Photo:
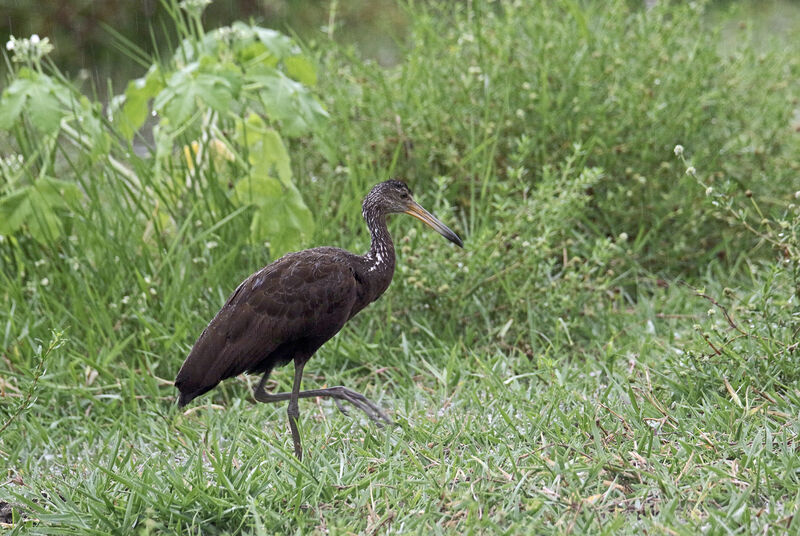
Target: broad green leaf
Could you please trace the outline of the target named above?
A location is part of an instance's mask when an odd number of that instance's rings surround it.
[[[296,109],[297,114],[289,119],[295,120],[287,124],[291,125],[295,125],[301,134],[309,131],[313,131],[324,119],[328,117],[328,114],[322,106],[310,92],[306,90],[297,95]],[[290,135],[287,131],[287,135]]]
[[[162,78],[158,65],[154,63],[144,77],[130,81],[124,94],[124,103],[122,107],[122,114],[123,120],[120,127],[125,138],[130,141],[146,120],[149,112],[148,104],[163,88]]]
[[[16,79],[3,91],[2,98],[0,98],[0,129],[6,130],[11,128],[21,114],[27,98],[32,88],[35,84],[33,81],[25,79]]]
[[[284,62],[288,75],[292,78],[310,87],[316,86],[317,82],[317,76],[313,65],[308,59],[301,55],[289,57],[284,60]]]
[[[0,234],[7,235],[13,235],[17,233],[21,227],[31,214],[30,191],[32,186],[25,186],[0,198]]]
[[[282,59],[292,54],[294,46],[290,38],[280,32],[270,29],[254,26],[250,26],[240,22],[237,22],[232,25],[234,29],[246,29],[254,33],[257,38],[271,51],[273,55],[280,59]]]
[[[245,63],[257,58],[260,63],[272,66],[276,65],[278,61],[295,53],[296,47],[288,36],[274,30],[251,25],[237,20],[232,25],[218,28],[205,34],[202,40],[184,39],[181,43],[173,56],[175,63],[179,65],[186,62],[192,62],[203,56],[220,57],[227,50],[233,50],[238,61]]]
[[[309,240],[313,233],[314,227],[313,217],[296,188],[292,184],[290,188],[283,187],[280,197],[265,199],[263,203],[256,208],[250,228],[251,234],[251,239],[257,242],[266,241],[270,242],[270,252],[273,257],[278,257],[290,251],[300,249]]]
[[[314,223],[312,213],[305,204],[298,190],[293,186],[284,191],[284,195],[278,211],[274,212],[272,216],[282,222],[281,232],[271,239],[271,254],[275,256],[283,255],[287,252],[299,249],[305,245],[314,233]],[[264,215],[269,218],[269,213]]]
[[[290,226],[299,230],[301,238],[305,241],[313,235],[314,227],[314,221],[312,212],[305,203],[298,189],[293,185],[286,190],[284,195],[285,205]]]
[[[28,185],[0,198],[0,234],[15,235],[26,225],[32,237],[40,243],[45,243],[50,239],[59,237],[62,233],[62,227],[58,216],[55,211],[56,208],[63,209],[80,200],[82,196],[79,188],[75,184],[47,177],[42,177],[32,185]]]
[[[154,108],[168,117],[173,124],[180,125],[194,113],[197,109],[203,103],[220,112],[225,112],[234,97],[233,93],[235,89],[226,77],[204,72],[197,72],[199,64],[194,63],[175,73],[170,79],[166,88],[159,94],[154,103]]]
[[[52,240],[59,238],[63,233],[61,222],[52,207],[44,204],[38,205],[32,200],[31,215],[26,221],[28,229],[32,237],[39,243],[45,244]]]
[[[79,99],[80,107],[72,106],[73,113],[69,118],[77,132],[79,132],[85,138],[86,146],[89,147],[88,152],[92,161],[96,161],[101,157],[107,155],[110,150],[110,137],[102,122],[103,111],[100,103],[94,103],[84,96]]]
[[[272,53],[264,44],[259,41],[255,41],[248,43],[238,45],[237,57],[242,64],[248,65],[248,69],[254,66],[271,68],[275,68],[279,62],[279,58]]]
[[[55,209],[66,209],[80,200],[82,195],[80,190],[75,184],[48,177],[39,178],[30,190],[31,215],[26,222],[31,236],[40,243],[46,243],[50,240],[58,238],[63,234],[63,226]]]
[[[313,216],[294,185],[285,186],[279,180],[266,175],[252,174],[237,183],[234,188],[237,201],[242,204],[250,204],[256,206],[250,228],[251,239],[256,242],[269,241],[272,256],[277,256],[302,247],[312,235],[314,228]]]
[[[255,114],[250,114],[244,122],[237,121],[235,141],[239,144],[247,147],[249,156],[248,160],[252,167],[252,173],[259,175],[277,176],[284,185],[289,187],[292,183],[291,161],[287,150],[279,133],[274,129],[266,125],[262,118]]]
[[[217,111],[222,112],[226,111],[233,97],[233,88],[230,82],[227,78],[213,74],[200,73],[195,80],[196,96]]]
[[[230,93],[237,99],[243,82],[243,74],[241,68],[236,64],[230,61],[221,62],[211,57],[206,66],[201,61],[201,71],[220,78],[227,81],[230,88]]]
[[[250,79],[258,86],[260,99],[265,111],[270,118],[281,123],[282,133],[293,138],[305,134],[327,116],[326,112],[304,85],[289,78],[280,71],[263,69],[258,72],[250,75]]]
[[[282,196],[282,185],[277,179],[264,175],[258,175],[252,174],[237,182],[234,188],[234,193],[238,201],[242,204],[251,204],[260,207],[264,207],[270,205]]]
[[[171,76],[165,89],[161,91],[154,101],[153,106],[156,111],[164,116],[177,126],[181,124],[183,120],[190,116],[194,109],[196,104],[193,95],[187,95],[184,90],[191,84],[191,71],[197,68],[198,64],[193,63],[176,72]]]
[[[246,136],[244,136],[244,128],[246,127],[248,131],[248,137],[252,131],[260,135],[267,131],[270,128],[260,115],[251,113],[246,118],[244,124],[241,120],[237,121],[236,128],[236,141],[242,144],[246,144]]]
[[[248,146],[251,173],[234,186],[234,198],[241,204],[250,204],[256,206],[250,228],[251,239],[257,242],[269,241],[271,253],[276,256],[303,246],[312,235],[314,227],[313,217],[293,182],[289,156],[282,139],[278,132],[265,124],[264,120],[256,114],[250,114],[245,121],[238,122],[236,130],[236,143]]]
[[[290,186],[292,183],[292,175],[290,158],[281,138],[277,131],[273,129],[269,129],[263,135],[260,141],[260,146],[255,154],[255,158],[253,163],[255,172],[265,172],[272,174],[272,167],[284,186]],[[251,157],[253,153],[251,150]]]
[[[31,122],[36,128],[47,133],[55,132],[59,127],[63,112],[55,92],[57,90],[47,76],[42,76],[42,80],[31,89],[28,101],[30,105],[28,111]]]
[[[53,82],[50,77],[27,69],[19,72],[18,77],[3,93],[0,103],[0,129],[10,129],[22,113],[27,110],[31,123],[39,130],[48,133],[58,130],[63,112],[56,94],[59,90],[66,93],[66,89]]]
[[[42,177],[35,182],[33,191],[47,206],[54,207],[67,207],[79,201],[82,197],[81,190],[73,183],[49,177]]]
[[[292,184],[292,178],[291,163],[289,155],[278,132],[270,127],[262,130],[249,129],[248,134],[245,138],[248,146],[249,160],[252,167],[252,173],[259,175],[277,176],[283,185],[287,187]]]

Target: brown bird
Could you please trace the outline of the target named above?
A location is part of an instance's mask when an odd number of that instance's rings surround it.
[[[362,213],[371,235],[371,247],[366,255],[360,256],[338,248],[322,247],[287,254],[253,274],[240,284],[197,340],[177,375],[175,385],[180,390],[179,407],[211,389],[221,381],[245,372],[263,375],[253,394],[257,401],[267,403],[289,400],[287,411],[296,456],[302,460],[302,446],[297,424],[299,398],[332,397],[340,410],[346,414],[340,401],[347,401],[376,421],[392,422],[379,407],[363,395],[342,386],[300,391],[302,371],[309,358],[327,341],[340,331],[346,322],[384,293],[392,279],[395,266],[395,250],[385,222],[388,214],[407,213],[421,220],[458,246],[463,247],[461,239],[449,228],[413,200],[411,190],[402,181],[391,180],[375,185],[363,201]],[[272,368],[294,361],[295,373],[292,391],[274,394],[266,392],[264,387]]]

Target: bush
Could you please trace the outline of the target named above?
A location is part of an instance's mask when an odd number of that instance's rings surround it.
[[[577,218],[582,226],[601,236],[628,235],[635,264],[668,276],[699,274],[716,257],[736,256],[753,246],[752,237],[721,223],[703,210],[704,195],[689,178],[680,178],[672,153],[676,143],[689,147],[712,185],[726,183],[741,195],[747,190],[775,203],[764,203],[767,211],[784,203],[786,193],[780,186],[798,175],[798,136],[789,129],[800,62],[792,51],[752,46],[744,29],[740,47],[722,47],[719,33],[707,29],[702,4],[660,2],[650,11],[619,1],[609,3],[543,2],[506,2],[416,6],[412,18],[411,43],[405,61],[393,69],[382,69],[370,62],[357,62],[348,51],[323,55],[321,90],[333,118],[323,145],[326,162],[310,153],[302,158],[308,174],[332,179],[337,165],[346,166],[360,179],[359,190],[374,177],[394,174],[406,177],[424,191],[438,175],[453,178],[449,197],[467,216],[470,227],[486,213],[475,203],[487,203],[499,183],[514,184],[517,192],[503,192],[511,197],[541,181],[546,166],[559,166],[579,144],[586,154],[578,166],[601,167],[609,178],[591,189],[591,201]],[[525,136],[529,148],[520,164],[527,171],[521,181],[509,173],[518,138]]]

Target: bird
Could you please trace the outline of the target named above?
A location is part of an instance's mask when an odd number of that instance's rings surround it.
[[[299,417],[298,398],[331,397],[339,410],[346,414],[342,401],[350,403],[378,424],[392,422],[382,409],[362,394],[342,386],[300,391],[304,366],[319,348],[341,330],[346,323],[386,291],[393,277],[395,266],[395,249],[386,224],[389,214],[406,213],[422,221],[462,249],[464,244],[458,235],[414,200],[411,189],[401,180],[388,180],[375,185],[362,201],[362,215],[371,236],[370,250],[363,256],[336,247],[317,247],[287,254],[252,274],[239,285],[197,339],[177,374],[175,385],[179,391],[178,406],[182,407],[215,387],[223,380],[243,373],[263,374],[253,393],[255,400],[264,403],[288,401],[287,414],[296,457],[302,461],[302,445],[297,423]],[[294,378],[291,392],[271,393],[264,389],[272,369],[294,362]]]

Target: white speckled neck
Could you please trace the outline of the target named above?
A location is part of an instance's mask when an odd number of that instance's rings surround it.
[[[372,272],[381,268],[386,264],[389,256],[383,247],[379,244],[377,248],[373,247],[368,253],[366,257],[370,263],[369,272]]]
[[[395,258],[395,253],[393,244],[386,223],[386,216],[377,207],[378,198],[371,193],[364,201],[362,213],[366,222],[371,235],[371,246],[369,251],[365,256],[369,266],[368,271],[371,272],[388,269],[393,271]]]

